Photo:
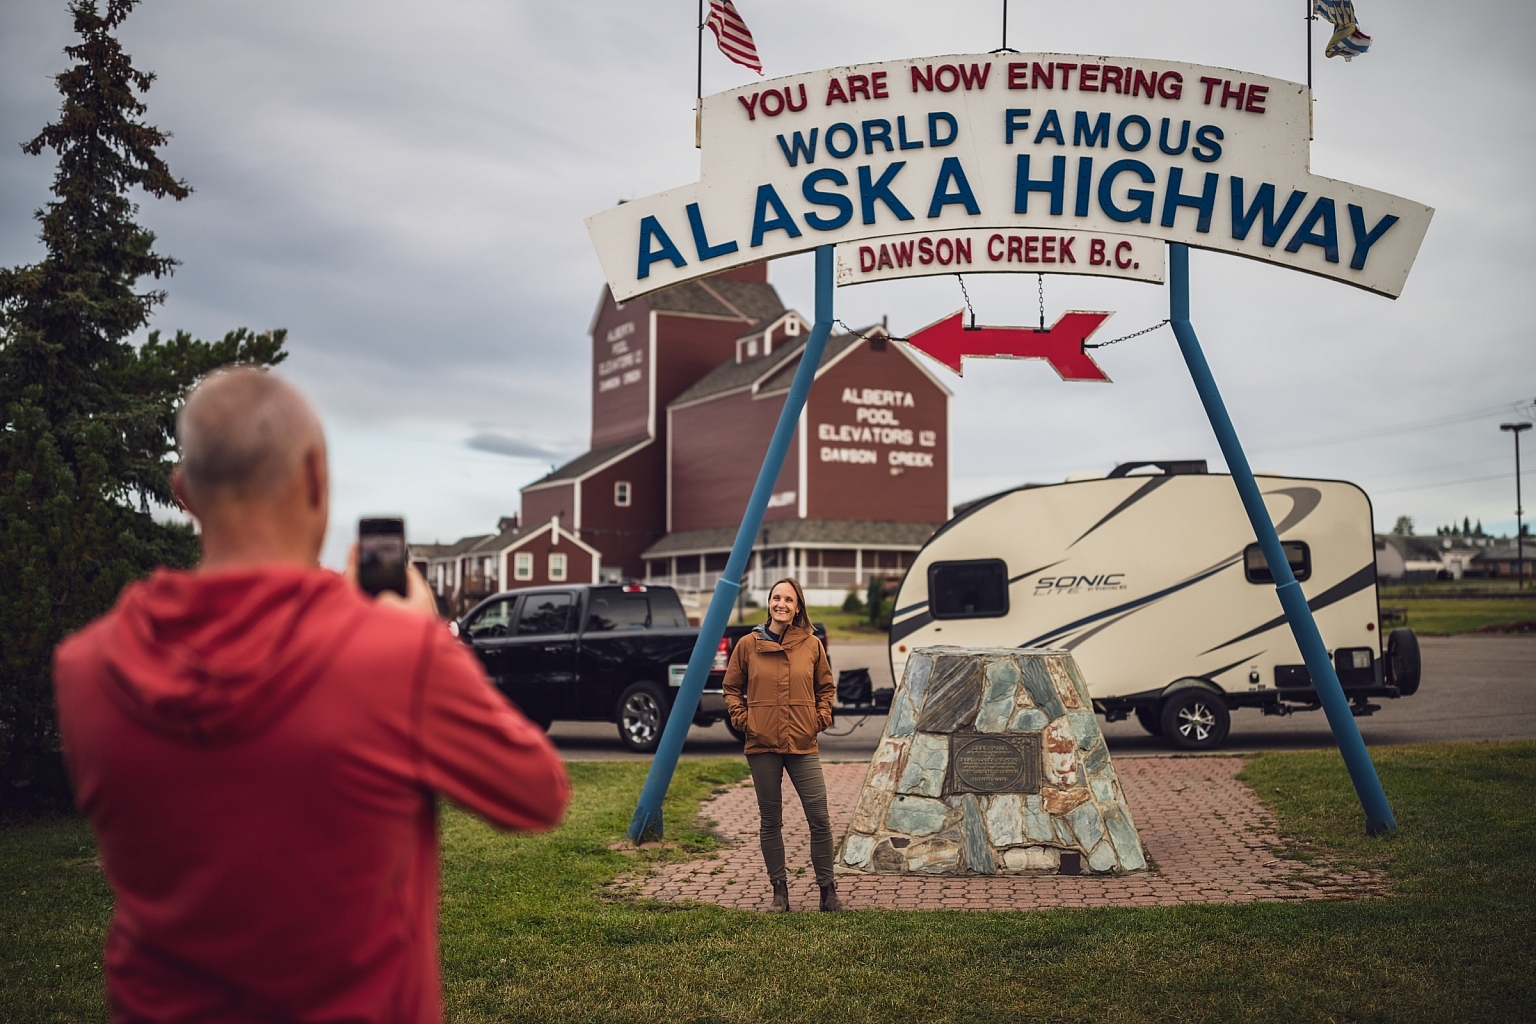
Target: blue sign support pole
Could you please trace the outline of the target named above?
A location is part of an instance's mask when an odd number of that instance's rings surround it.
[[[627,833],[634,842],[663,836],[662,805],[720,641],[739,592],[742,577],[769,500],[781,470],[825,348],[833,324],[834,252],[830,244],[816,248],[815,318],[727,563],[715,589],[678,692]]]
[[[1397,824],[1302,589],[1295,579],[1222,398],[1189,319],[1188,250],[1185,244],[1169,243],[1170,322],[1274,580],[1278,596],[1366,815],[1368,835],[1395,829]]]

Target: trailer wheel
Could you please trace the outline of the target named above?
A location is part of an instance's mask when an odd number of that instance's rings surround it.
[[[1421,676],[1421,658],[1417,637],[1410,628],[1398,628],[1389,635],[1386,655],[1389,680],[1403,696],[1412,696],[1419,687]]]
[[[1163,729],[1159,709],[1155,707],[1136,707],[1135,712],[1136,718],[1143,729],[1152,736],[1159,737],[1163,736]]]
[[[1174,693],[1164,702],[1160,718],[1163,735],[1175,748],[1189,750],[1210,750],[1219,747],[1230,730],[1230,714],[1222,697],[1205,688],[1191,688]]]

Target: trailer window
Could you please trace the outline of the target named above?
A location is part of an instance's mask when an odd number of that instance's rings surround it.
[[[1270,584],[1274,582],[1268,563],[1259,544],[1255,543],[1247,546],[1244,551],[1244,567],[1247,580],[1255,584]],[[1298,582],[1308,579],[1311,573],[1310,548],[1305,542],[1293,541],[1284,541],[1282,546],[1293,575]]]
[[[1009,613],[1009,600],[1006,563],[998,558],[960,561],[938,562],[931,565],[928,571],[930,612],[935,619],[998,617]]]

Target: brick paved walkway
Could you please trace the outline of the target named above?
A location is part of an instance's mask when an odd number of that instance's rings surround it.
[[[1119,759],[1116,764],[1120,782],[1154,869],[1125,877],[1056,876],[929,877],[841,874],[838,889],[849,908],[1014,910],[1095,906],[1163,906],[1180,904],[1352,898],[1380,891],[1380,877],[1368,872],[1321,872],[1275,856],[1279,839],[1264,808],[1237,776],[1244,760],[1231,757]],[[650,876],[622,881],[619,886],[633,895],[671,902],[702,901],[739,909],[766,910],[771,894],[757,842],[758,819],[754,791],[739,786],[703,804],[702,814],[731,845],[711,859],[666,865]],[[809,866],[809,838],[800,804],[786,781],[784,827],[793,909],[816,909],[817,891]],[[868,766],[862,763],[826,764],[825,771],[835,836],[842,840]]]

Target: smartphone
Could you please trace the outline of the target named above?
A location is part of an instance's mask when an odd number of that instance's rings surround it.
[[[407,551],[403,518],[364,518],[359,520],[358,543],[358,577],[361,588],[369,594],[375,596],[384,591],[392,591],[403,597],[407,594]]]

